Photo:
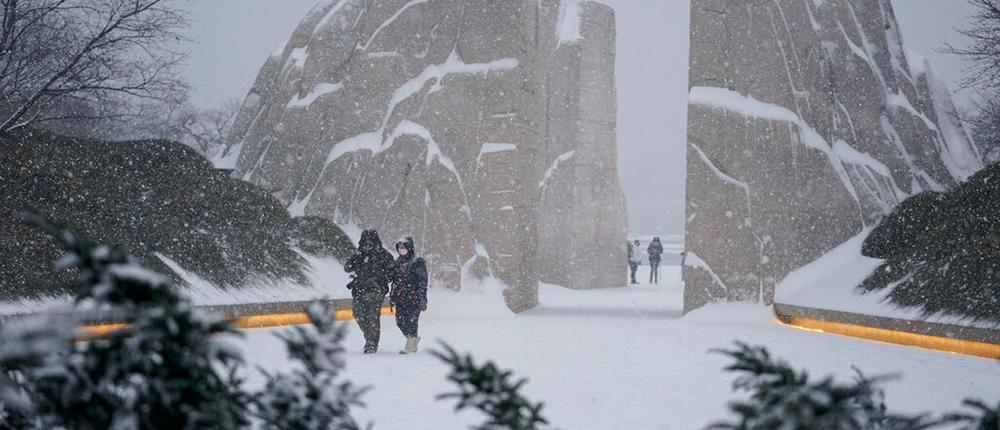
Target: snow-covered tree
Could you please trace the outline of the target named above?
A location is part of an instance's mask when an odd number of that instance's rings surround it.
[[[98,311],[88,317],[130,321],[130,326],[85,343],[66,340],[63,350],[47,354],[43,364],[27,362],[18,367],[7,368],[22,378],[22,386],[33,407],[28,418],[46,428],[101,429],[233,429],[247,425],[246,411],[249,400],[240,387],[235,371],[242,362],[239,352],[223,340],[224,336],[236,334],[234,327],[220,318],[203,314],[197,310],[169,284],[168,279],[143,267],[120,250],[92,243],[67,230],[57,228],[34,216],[26,216],[27,220],[37,225],[53,237],[66,252],[56,265],[60,268],[77,270],[79,276],[74,286],[78,302]]]
[[[184,132],[181,142],[197,150],[206,157],[212,158],[225,147],[227,137],[241,106],[241,101],[233,99],[216,108],[200,110],[196,109],[189,109],[180,117],[179,122]]]
[[[355,430],[361,428],[351,414],[351,408],[363,406],[361,398],[368,388],[358,388],[349,381],[340,380],[345,364],[343,358],[345,351],[342,342],[347,333],[344,325],[335,325],[332,310],[314,302],[305,309],[312,323],[310,326],[297,326],[278,336],[285,344],[289,358],[302,366],[298,369],[285,373],[271,373],[261,369],[267,381],[263,389],[254,396],[255,415],[260,421],[260,428],[266,430]]]
[[[961,83],[963,87],[976,90],[978,94],[978,102],[964,119],[970,123],[974,142],[979,147],[984,159],[988,163],[1000,161],[1000,0],[967,0],[975,12],[969,18],[969,26],[958,31],[967,39],[967,44],[963,46],[946,45],[946,52],[959,56],[966,62],[965,74]]]
[[[968,39],[968,45],[959,47],[947,45],[947,51],[960,56],[966,60],[967,67],[963,85],[967,87],[986,88],[1000,91],[1000,0],[967,0],[975,11],[971,18],[970,27],[958,31]]]
[[[1000,90],[993,92],[980,92],[980,100],[976,103],[972,114],[966,120],[970,123],[973,140],[980,150],[986,163],[992,163],[1000,161]]]
[[[160,139],[180,142],[194,149],[206,158],[212,159],[224,148],[229,131],[240,108],[240,100],[230,100],[217,107],[205,109],[195,106],[184,93],[173,98],[140,103],[134,106],[134,115],[126,121],[119,121],[106,127],[99,137],[109,140],[129,140]]]
[[[38,416],[32,397],[35,393],[32,386],[25,381],[24,369],[49,369],[57,371],[61,370],[64,358],[74,340],[75,320],[71,318],[35,317],[0,327],[0,405],[0,430],[15,429],[44,428]]]
[[[742,373],[734,382],[734,389],[751,393],[748,400],[731,402],[730,409],[737,418],[732,422],[723,422],[712,425],[711,429],[772,430],[797,430],[818,429],[841,430],[914,430],[929,428],[940,423],[923,416],[904,416],[888,414],[884,402],[884,395],[878,384],[883,378],[868,379],[859,372],[856,380],[851,383],[839,383],[828,377],[815,381],[804,371],[794,369],[785,361],[774,359],[765,348],[738,343],[735,349],[717,351],[735,359],[725,370]]]
[[[435,356],[451,366],[451,372],[447,379],[458,386],[458,391],[439,395],[438,399],[457,399],[456,411],[473,408],[480,411],[486,415],[486,422],[474,428],[481,430],[535,430],[545,428],[549,423],[542,415],[543,403],[534,403],[521,394],[520,389],[527,383],[526,379],[513,380],[513,372],[499,369],[492,361],[479,365],[471,355],[462,355],[448,345],[443,345],[444,351],[432,351]]]
[[[1000,429],[1000,401],[994,406],[989,405],[983,401],[968,399],[963,402],[969,411],[950,414],[945,419],[958,424],[958,430],[993,430]]]

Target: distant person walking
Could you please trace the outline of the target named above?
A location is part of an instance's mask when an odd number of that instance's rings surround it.
[[[680,254],[681,260],[680,267],[681,265],[680,275],[680,279],[682,283],[685,282],[685,276],[684,272],[685,272],[684,268],[686,267],[687,251],[682,251]]]
[[[409,354],[416,353],[420,339],[418,335],[418,324],[420,313],[427,308],[427,299],[428,275],[425,259],[417,257],[413,237],[405,236],[395,244],[399,256],[395,263],[395,273],[390,299],[392,303],[396,308],[396,324],[407,339],[401,354]]]
[[[353,280],[347,285],[351,291],[353,300],[352,311],[365,339],[364,354],[371,354],[377,352],[380,338],[380,325],[381,309],[386,295],[389,291],[389,286],[395,266],[392,255],[384,248],[376,230],[368,229],[363,232],[358,247],[358,253],[349,258],[344,267],[345,271],[353,274]]]
[[[641,257],[640,244],[639,240],[635,240],[634,243],[627,242],[628,264],[630,271],[631,284],[639,284],[636,280],[636,273],[641,261]]]
[[[663,251],[663,247],[659,237],[655,237],[647,248],[647,253],[649,254],[650,270],[650,284],[658,284],[658,269]]]

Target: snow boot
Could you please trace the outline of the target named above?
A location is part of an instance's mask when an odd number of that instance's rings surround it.
[[[417,335],[416,337],[406,337],[406,343],[404,349],[399,354],[409,354],[416,353],[418,349],[417,348],[420,339]]]
[[[363,351],[364,354],[374,354],[376,353],[378,348],[377,344],[369,343],[371,342],[366,342]]]

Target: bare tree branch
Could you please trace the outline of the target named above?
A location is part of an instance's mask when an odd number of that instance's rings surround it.
[[[104,106],[121,105],[123,99],[148,100],[168,100],[186,91],[186,85],[178,77],[178,68],[186,57],[180,46],[186,39],[180,32],[187,26],[187,18],[175,4],[177,0],[0,0],[0,129],[0,134],[62,119],[87,119],[101,117],[93,112],[106,112],[109,119],[122,116],[108,111]],[[79,102],[84,100],[97,105],[80,115],[65,112],[64,100],[75,100],[74,106],[84,108]],[[60,111],[51,115],[50,110]]]
[[[966,61],[967,65],[961,85],[966,88],[987,88],[1000,91],[1000,0],[967,0],[977,10],[971,18],[971,27],[958,32],[970,40],[966,47],[956,47],[946,43],[944,51],[961,57]]]

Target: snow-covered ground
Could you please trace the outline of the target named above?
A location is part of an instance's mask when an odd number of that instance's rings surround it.
[[[435,400],[436,395],[453,389],[445,380],[447,368],[426,352],[440,339],[463,351],[472,352],[479,360],[490,359],[530,380],[524,391],[533,399],[546,401],[545,414],[556,427],[567,429],[696,429],[728,416],[725,403],[736,396],[729,390],[733,375],[720,371],[729,360],[708,350],[731,346],[734,340],[769,346],[773,353],[809,370],[815,376],[834,374],[845,380],[852,377],[852,364],[871,375],[901,372],[903,379],[886,384],[889,407],[899,412],[942,411],[956,409],[964,397],[971,396],[994,402],[1000,399],[1000,365],[996,361],[800,330],[777,324],[769,308],[748,304],[716,304],[680,318],[682,291],[678,266],[661,268],[661,285],[590,291],[572,291],[544,284],[540,292],[541,307],[517,316],[506,311],[496,291],[431,292],[429,311],[421,318],[422,352],[412,356],[397,355],[404,341],[391,317],[384,318],[381,352],[371,357],[359,353],[363,342],[357,327],[351,322],[347,376],[355,382],[375,387],[366,397],[369,406],[358,415],[384,429],[463,429],[479,420],[475,413],[454,415],[452,402]],[[279,329],[249,330],[241,344],[250,363],[273,370],[288,366],[283,348],[274,335]],[[259,379],[251,378],[249,384],[261,384]],[[639,273],[639,279],[648,279],[648,273]]]

